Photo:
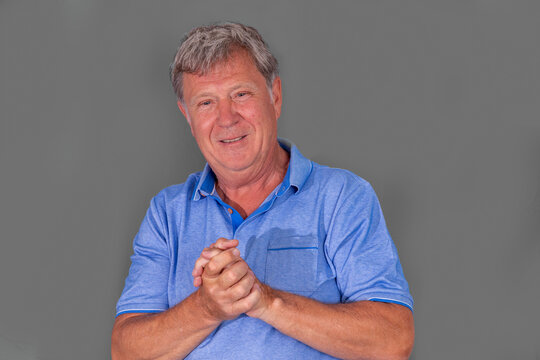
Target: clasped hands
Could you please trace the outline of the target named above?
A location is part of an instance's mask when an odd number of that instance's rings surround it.
[[[270,303],[272,289],[258,280],[248,265],[240,256],[240,252],[237,248],[238,240],[231,240],[220,238],[209,247],[203,250],[200,257],[196,261],[192,274],[194,278],[194,286],[198,287],[201,304],[209,318],[218,321],[233,319],[244,313],[251,317],[261,318]]]

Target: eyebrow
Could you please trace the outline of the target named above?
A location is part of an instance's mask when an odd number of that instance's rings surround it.
[[[201,98],[208,97],[213,97],[212,93],[206,92],[199,94],[192,98],[192,101],[190,103],[191,105],[195,104],[200,101]]]
[[[251,90],[256,90],[256,86],[251,82],[244,82],[235,85],[229,89],[229,93],[239,89],[240,88],[247,88]],[[208,97],[215,97],[214,93],[210,92],[203,92],[199,94],[198,94],[194,97],[190,103],[191,105],[195,104],[200,101],[201,98]]]
[[[247,83],[238,84],[232,87],[231,90],[232,91],[234,91],[240,88],[244,87],[248,88],[252,90],[256,90],[256,86],[254,86],[254,84],[250,82],[245,82]]]

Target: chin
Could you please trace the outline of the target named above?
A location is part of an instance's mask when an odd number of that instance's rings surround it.
[[[244,156],[242,157],[236,157],[225,159],[219,159],[222,161],[218,161],[221,167],[230,170],[236,171],[240,171],[250,167],[253,163],[253,159]]]
[[[248,168],[249,168],[249,164],[241,164],[235,163],[237,164],[227,164],[224,166],[227,170],[231,171],[235,171],[237,172],[242,171]]]

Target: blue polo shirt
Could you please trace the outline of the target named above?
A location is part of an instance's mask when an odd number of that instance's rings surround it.
[[[290,153],[289,167],[284,180],[249,217],[243,219],[237,211],[222,201],[216,191],[214,174],[207,164],[203,172],[190,175],[185,183],[166,188],[154,197],[134,241],[134,252],[123,292],[117,304],[117,315],[132,312],[160,312],[176,305],[196,290],[191,273],[195,263],[203,248],[207,247],[221,237],[239,240],[238,250],[259,279],[273,288],[312,298],[325,303],[344,303],[362,300],[370,300],[397,303],[412,309],[413,303],[399,260],[396,249],[387,230],[378,200],[369,183],[348,171],[319,165],[303,157],[295,146],[280,139],[280,145]],[[330,359],[333,358],[281,333],[263,321],[242,315],[233,320],[225,321],[196,348],[186,359],[207,359],[211,358],[234,359]]]

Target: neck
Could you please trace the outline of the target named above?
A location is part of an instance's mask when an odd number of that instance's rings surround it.
[[[237,210],[244,219],[255,211],[266,198],[283,179],[287,171],[289,160],[289,155],[277,142],[273,152],[268,159],[258,171],[249,173],[235,174],[232,176],[223,176],[216,173],[217,180],[216,189],[223,201]]]

